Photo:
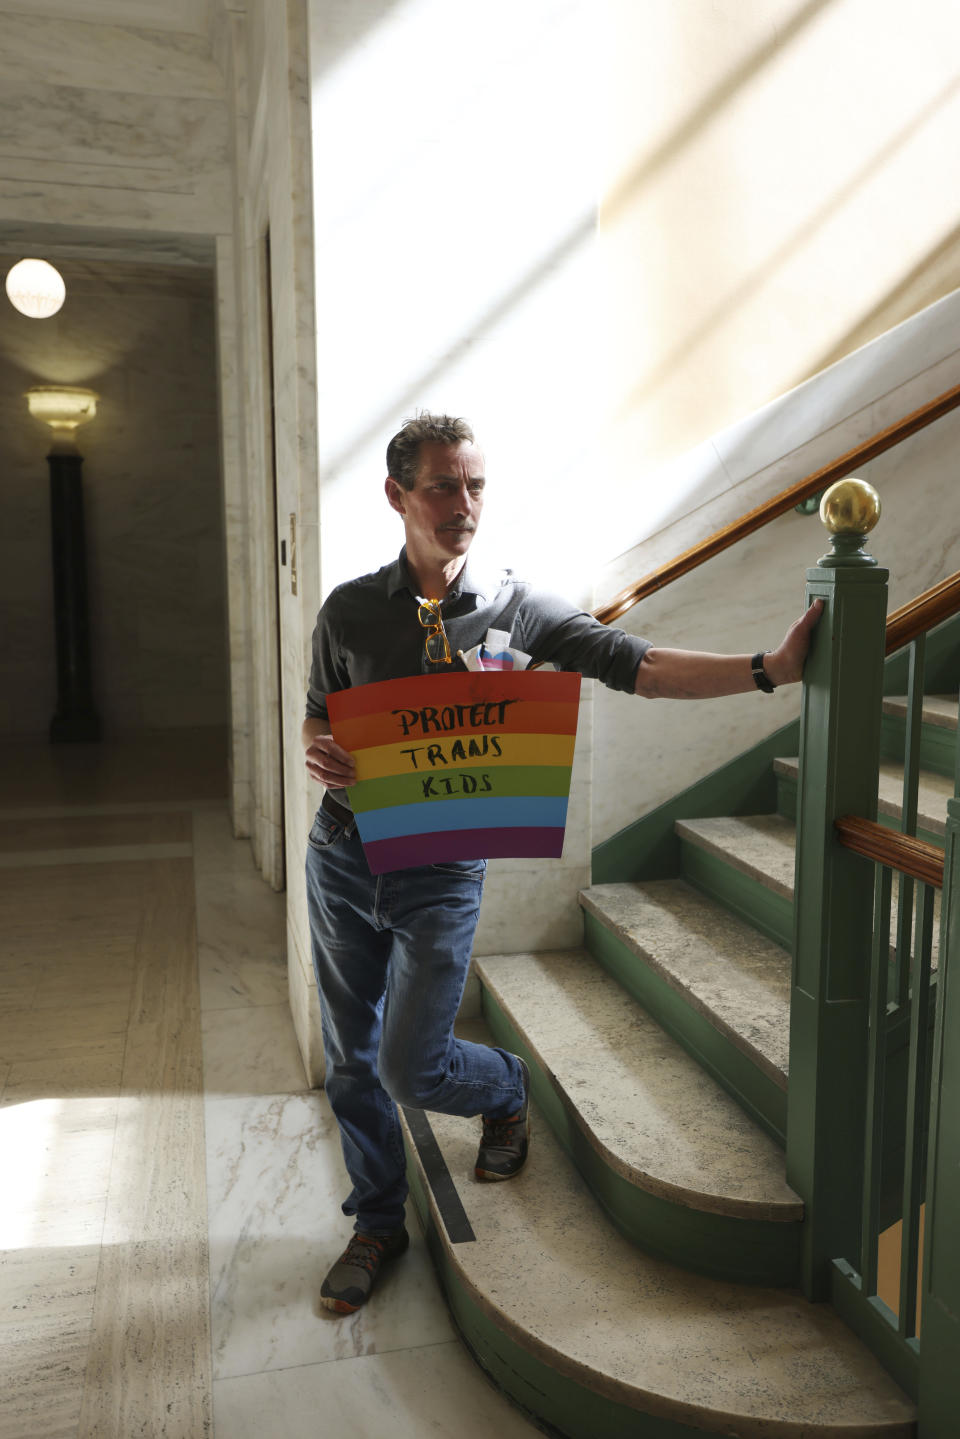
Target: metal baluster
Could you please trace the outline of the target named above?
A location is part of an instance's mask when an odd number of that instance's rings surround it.
[[[909,647],[906,725],[904,751],[904,771],[901,828],[902,833],[914,835],[916,831],[918,808],[918,786],[920,762],[920,747],[924,693],[924,680],[926,636],[921,634]]]
[[[904,752],[904,773],[902,794],[901,833],[915,835],[917,826],[920,747],[924,691],[925,635],[921,635],[909,645],[907,700]],[[910,961],[909,950],[914,887],[914,881],[906,875],[900,877],[895,967],[897,1000],[900,1006],[906,1005],[908,998]]]
[[[867,1118],[864,1161],[864,1179],[860,1266],[863,1294],[869,1297],[877,1294],[878,1245],[881,1185],[888,976],[889,966],[892,871],[878,862],[875,866],[875,892],[869,1008],[868,1053],[868,1075],[866,1101]]]
[[[904,1187],[899,1329],[904,1339],[916,1336],[916,1320],[920,1211],[923,1195],[923,1158],[926,1138],[925,1127],[927,1059],[929,1046],[930,980],[935,890],[931,885],[921,884],[918,892],[910,1006],[910,1033],[906,1129],[906,1159]]]
[[[960,1398],[960,1252],[957,1233],[957,1216],[960,1212],[960,1126],[957,1122],[957,1097],[960,1092],[960,1046],[954,1041],[960,1030],[960,987],[957,983],[957,962],[960,957],[960,799],[952,798],[947,807],[945,867],[937,983],[937,1023],[931,1059],[931,1099],[924,1249],[923,1334],[919,1347],[920,1363],[918,1430],[927,1439],[952,1439],[956,1435]]]

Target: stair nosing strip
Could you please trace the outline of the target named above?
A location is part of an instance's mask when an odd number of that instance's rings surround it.
[[[423,1186],[439,1240],[446,1251],[448,1262],[457,1268],[457,1281],[482,1313],[523,1350],[552,1371],[638,1415],[665,1419],[708,1433],[734,1432],[731,1426],[746,1439],[760,1439],[782,1431],[784,1439],[799,1421],[783,1418],[778,1425],[776,1416],[720,1410],[708,1410],[692,1401],[670,1395],[609,1371],[603,1372],[552,1342],[538,1336],[516,1319],[512,1311],[489,1298],[469,1272],[467,1256],[461,1257],[464,1246],[455,1246],[447,1233],[428,1182]],[[891,1419],[889,1426],[875,1431],[894,1439],[908,1435],[910,1419]],[[769,1285],[738,1285],[734,1287],[761,1294],[771,1292]],[[826,1439],[838,1439],[842,1431],[833,1426],[821,1430]],[[734,1288],[732,1281],[704,1280],[705,1284]],[[655,1265],[677,1270],[677,1266],[661,1260],[650,1260]],[[541,1112],[532,1106],[539,1125],[548,1128]],[[423,1176],[421,1159],[414,1149],[414,1161]],[[696,1278],[679,1269],[686,1279]],[[816,1433],[806,1424],[805,1432]]]

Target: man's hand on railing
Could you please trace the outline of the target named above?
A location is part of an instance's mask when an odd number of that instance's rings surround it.
[[[635,685],[635,694],[649,698],[700,699],[746,692],[758,688],[750,655],[726,655],[655,647],[646,652],[638,668]],[[763,656],[762,670],[772,685],[778,686],[799,681],[813,631],[824,606],[821,600],[816,600],[790,627],[780,645]]]
[[[812,632],[818,621],[823,609],[823,601],[818,599],[790,626],[783,640],[776,650],[769,652],[764,659],[764,670],[771,682],[776,686],[798,682],[801,678],[804,664],[811,640]]]

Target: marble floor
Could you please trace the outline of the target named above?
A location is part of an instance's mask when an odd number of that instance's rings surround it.
[[[181,734],[125,746],[8,746],[0,765],[0,1439],[203,1439],[312,1439],[325,1435],[520,1439],[538,1432],[487,1382],[458,1341],[414,1219],[412,1249],[388,1272],[369,1309],[343,1320],[318,1307],[319,1281],[350,1231],[338,1208],[345,1184],[334,1126],[323,1094],[307,1089],[287,1005],[283,942],[284,897],[270,892],[253,867],[248,845],[230,836],[221,751],[205,735],[188,744]]]

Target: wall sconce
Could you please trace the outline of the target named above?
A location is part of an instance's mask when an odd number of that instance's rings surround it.
[[[93,701],[91,674],[81,456],[74,443],[77,428],[95,417],[98,397],[94,391],[70,387],[37,386],[25,394],[31,415],[49,425],[54,439],[48,458],[51,505],[51,522],[57,673],[57,706],[50,725],[50,742],[98,741],[101,736],[101,722]]]
[[[53,265],[40,259],[28,258],[20,261],[11,268],[6,277],[6,292],[10,301],[19,312],[31,318],[41,319],[50,317],[58,312],[64,303],[66,292],[63,278]]]
[[[38,386],[26,392],[29,411],[33,417],[47,424],[51,428],[55,447],[74,447],[76,432],[79,427],[95,418],[99,396],[91,390],[76,387]]]

